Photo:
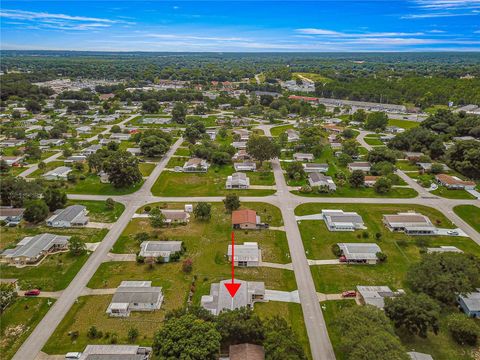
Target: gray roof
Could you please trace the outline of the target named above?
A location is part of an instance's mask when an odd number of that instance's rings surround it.
[[[47,220],[47,222],[56,221],[62,221],[71,222],[74,220],[84,220],[85,216],[81,215],[86,211],[86,207],[82,205],[71,205],[64,209],[60,209],[56,211],[55,211],[54,215]],[[81,218],[77,219],[80,214]]]
[[[163,257],[168,257],[173,252],[180,252],[182,249],[182,241],[145,241],[140,244],[141,249],[140,251],[140,255],[146,257],[144,256]]]
[[[338,243],[338,245],[342,251],[343,255],[349,260],[372,260],[377,259],[376,253],[381,252],[381,248],[377,244],[373,243]]]
[[[479,312],[480,310],[480,288],[476,290],[478,291],[477,292],[473,292],[465,295],[461,295],[459,296],[470,312]]]
[[[254,242],[246,242],[242,245],[238,244],[235,244],[234,251],[234,261],[251,261],[258,262],[260,259],[260,251],[258,245],[258,243]],[[232,249],[232,245],[228,245],[227,255],[231,257]]]
[[[137,345],[87,345],[80,358],[80,360],[135,360],[149,359],[148,358],[147,354],[151,352],[153,349],[145,347],[140,347]]]
[[[23,257],[34,258],[38,256],[42,251],[47,251],[54,245],[61,245],[63,246],[67,244],[71,236],[62,236],[48,233],[44,233],[31,237],[26,237],[18,243],[16,247],[12,249],[8,249],[3,252],[1,256],[5,256],[8,258]]]
[[[335,210],[322,210],[322,214],[327,222],[330,223],[338,223],[359,224],[363,224],[364,222],[362,217],[355,212],[346,212]]]
[[[372,305],[382,309],[384,306],[384,297],[394,297],[395,293],[387,286],[357,286],[357,290],[364,300],[365,304]]]
[[[72,169],[70,167],[64,166],[60,166],[50,171],[43,175],[44,177],[54,175],[52,176],[64,175],[68,174]]]
[[[317,168],[328,169],[329,165],[327,164],[311,163],[307,163],[302,165],[306,168]]]
[[[433,358],[431,355],[417,352],[407,352],[407,353],[410,357],[413,360],[433,360]]]
[[[329,180],[333,181],[332,178],[321,173],[315,172],[313,172],[308,175],[310,180],[315,183],[320,182],[328,182]]]
[[[151,282],[147,281],[143,282],[128,281],[122,283],[117,289],[114,295],[113,295],[111,303],[157,303],[159,299],[162,295],[162,287],[151,287]]]

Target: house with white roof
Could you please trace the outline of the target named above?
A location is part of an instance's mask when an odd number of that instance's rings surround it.
[[[287,129],[286,133],[287,135],[287,141],[290,142],[295,142],[300,140],[300,136],[298,132],[298,131],[291,129]]]
[[[355,264],[375,264],[378,262],[377,253],[381,253],[381,248],[377,244],[373,243],[337,243],[340,249],[342,254],[340,257],[340,261],[343,262]]]
[[[311,187],[328,187],[329,191],[335,191],[336,189],[336,185],[332,178],[332,177],[316,172],[313,172],[308,174],[308,180]]]
[[[355,162],[348,164],[348,167],[349,171],[354,172],[352,171],[359,170],[367,173],[369,172],[371,168],[371,164],[368,162]]]
[[[261,261],[261,251],[258,246],[258,242],[246,242],[241,245],[239,244],[235,244],[233,249],[234,251],[234,265],[241,267],[251,267],[258,266]],[[232,245],[228,245],[227,255],[230,262],[232,261]]]
[[[322,210],[322,216],[329,231],[353,231],[362,229],[366,229],[364,222],[362,218],[358,213],[354,212],[345,212],[342,210]]]
[[[459,294],[458,300],[460,307],[467,316],[475,318],[480,318],[480,287],[476,291],[466,294]]]
[[[73,170],[69,167],[65,166],[60,166],[42,175],[42,177],[46,179],[47,180],[66,180],[68,176],[68,174]]]
[[[305,172],[308,173],[318,172],[319,173],[325,173],[328,171],[329,167],[329,165],[328,164],[314,163],[303,163],[302,165]]]
[[[383,215],[383,222],[388,229],[393,232],[403,232],[409,235],[437,235],[437,228],[433,225],[428,217],[424,215],[418,213],[412,212],[407,212],[403,213],[399,213],[390,215]]]
[[[209,166],[208,162],[204,159],[198,158],[192,158],[185,162],[183,166],[183,171],[186,172],[207,172],[209,167]]]
[[[227,177],[226,185],[226,189],[248,189],[250,186],[250,180],[246,174],[241,172],[237,172]]]
[[[87,345],[83,352],[79,354],[78,360],[148,360],[151,358],[152,348],[135,345]],[[67,360],[67,355],[71,354],[73,360],[78,353],[68,353],[65,358]]]
[[[256,163],[251,161],[250,162],[246,161],[242,162],[238,162],[234,163],[234,167],[237,172],[240,171],[255,171],[256,169]]]
[[[66,228],[78,226],[83,226],[87,225],[89,220],[88,215],[87,217],[88,212],[85,206],[81,205],[71,205],[64,209],[60,209],[56,210],[52,216],[45,221],[48,227]]]
[[[182,241],[145,241],[140,244],[140,249],[139,256],[142,256],[145,260],[145,262],[155,262],[158,258],[162,259],[162,262],[169,262],[172,254],[178,253],[182,252]]]
[[[293,158],[295,161],[310,162],[314,160],[314,155],[310,153],[294,153],[293,156]]]
[[[396,292],[392,291],[388,286],[357,286],[357,292],[359,300],[362,304],[371,305],[376,307],[380,309],[384,308],[385,303],[384,298],[392,298],[403,295],[405,291],[401,290]]]
[[[151,287],[151,281],[122,281],[112,298],[112,300],[107,309],[106,312],[109,316],[116,317],[128,317],[132,311],[152,311],[160,309],[163,301],[163,293],[161,287]]]

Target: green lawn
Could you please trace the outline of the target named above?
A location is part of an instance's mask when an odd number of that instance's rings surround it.
[[[318,220],[312,221],[303,220],[299,224],[301,235],[308,258],[313,259],[335,259],[330,246],[339,242],[375,242],[375,233],[382,233],[381,239],[377,243],[388,258],[385,263],[372,266],[360,265],[344,265],[312,266],[311,270],[318,291],[328,293],[336,293],[346,290],[352,289],[357,285],[387,285],[395,289],[405,287],[404,278],[409,265],[420,259],[420,249],[416,244],[416,240],[420,239],[430,246],[453,245],[469,253],[480,255],[480,247],[469,238],[444,236],[429,236],[415,237],[406,235],[402,233],[392,233],[382,225],[382,215],[387,214],[392,214],[403,211],[415,210],[429,217],[431,221],[439,227],[448,228],[455,227],[444,215],[432,208],[416,205],[358,204],[303,204],[296,209],[297,215],[320,213],[322,209],[339,209],[358,212],[362,217],[365,223],[369,237],[362,238],[362,231],[350,232],[332,232],[328,231],[323,221]]]
[[[469,193],[465,190],[461,189],[455,190],[451,190],[445,187],[441,186],[439,186],[436,190],[432,191],[431,190],[431,194],[451,199],[476,199],[476,197]]]
[[[332,193],[325,193],[321,194],[315,193],[302,193],[297,190],[292,191],[292,193],[300,196],[315,197],[351,197],[366,198],[364,197],[373,198],[415,198],[418,194],[414,189],[410,188],[392,188],[388,193],[384,194],[379,194],[375,192],[374,188],[370,187],[353,188],[349,186],[345,186],[343,187],[337,186],[337,190]]]
[[[416,164],[412,164],[410,161],[406,160],[400,160],[396,162],[395,166],[399,169],[405,171],[418,171],[419,169],[419,168]]]
[[[480,233],[480,208],[476,206],[472,205],[461,205],[454,207],[453,211],[471,226],[478,232]]]
[[[21,345],[34,329],[49,309],[48,302],[53,303],[54,299],[42,298],[17,298],[0,316],[0,332],[1,336],[0,347],[0,351],[3,360],[11,359]]]
[[[380,145],[380,146],[385,144],[378,138],[376,137],[365,137],[364,139],[367,144],[374,146]]]
[[[183,148],[181,147],[180,149],[179,147],[175,153],[175,155],[181,156],[190,157],[190,150],[187,148]]]
[[[389,119],[388,122],[388,126],[395,126],[403,128],[407,130],[412,128],[417,127],[420,125],[420,122],[405,120],[393,119]]]
[[[95,174],[88,174],[84,180],[78,180],[76,184],[69,185],[67,192],[73,194],[79,194],[102,195],[121,195],[130,194],[137,191],[143,185],[143,181],[132,186],[127,188],[115,188],[112,184],[108,183],[101,183],[99,177]]]
[[[115,202],[114,209],[112,210],[107,209],[105,202],[101,201],[74,200],[69,200],[67,205],[75,205],[73,204],[83,205],[87,208],[90,221],[94,222],[111,223],[115,222],[119,218],[123,212],[125,208],[125,206],[119,202]]]
[[[3,278],[14,278],[19,279],[20,287],[25,290],[33,288],[37,288],[46,291],[56,291],[65,289],[83,265],[88,258],[88,254],[78,256],[74,256],[67,252],[50,255],[45,258],[40,265],[21,268],[12,267],[5,264],[0,264],[0,271]]]
[[[282,134],[284,132],[289,129],[293,129],[293,125],[291,124],[287,125],[284,125],[271,128],[271,135],[274,136],[278,136]]]
[[[229,190],[225,189],[225,183],[228,175],[231,175],[234,171],[233,165],[219,167],[213,166],[205,173],[163,172],[152,187],[152,194],[159,196],[214,196],[225,195],[231,193],[237,193],[238,195],[253,196],[261,196],[273,194],[274,190],[253,189],[245,190]],[[274,179],[272,171],[258,171],[256,172],[248,172],[247,175],[249,176],[251,185],[274,185]],[[173,167],[177,165],[183,165],[184,160],[180,158],[172,158],[169,163],[168,167]]]
[[[141,162],[140,164],[139,162],[139,169],[143,177],[149,176],[155,168],[156,164],[152,163]]]

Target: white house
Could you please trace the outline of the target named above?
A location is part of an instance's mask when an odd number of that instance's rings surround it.
[[[47,180],[57,180],[61,179],[62,180],[66,180],[68,175],[72,170],[70,167],[64,166],[60,166],[48,172],[41,176]]]
[[[151,287],[151,281],[122,281],[112,298],[112,300],[107,309],[106,313],[113,317],[128,317],[132,311],[152,311],[160,309],[163,301],[163,293],[161,287]]]
[[[286,134],[287,132],[287,141],[290,142],[295,142],[300,140],[300,136],[298,132],[295,130],[291,129],[287,129]]]
[[[308,174],[308,179],[310,186],[315,187],[320,187],[325,186],[326,188],[327,186],[330,191],[335,191],[336,189],[336,185],[333,180],[332,177],[323,175],[323,174],[317,172],[313,172]]]
[[[345,212],[342,210],[322,210],[322,216],[329,231],[353,231],[361,229],[365,229],[364,222],[361,216],[354,212]]]
[[[337,243],[342,253],[340,257],[341,262],[351,263],[374,264],[378,263],[377,253],[381,252],[381,248],[377,244],[373,243]]]
[[[209,166],[208,162],[204,159],[196,158],[191,158],[186,162],[184,163],[183,170],[185,172],[207,172]]]
[[[314,155],[310,153],[295,153],[293,154],[293,158],[295,161],[299,161],[310,162],[314,160]]]
[[[234,167],[237,172],[240,171],[255,171],[256,169],[256,163],[254,162],[236,162],[238,163],[234,163]]]
[[[392,215],[383,215],[383,222],[388,229],[393,232],[403,232],[409,235],[437,235],[437,228],[433,225],[428,217],[424,215],[418,213],[412,212],[408,212],[404,213],[399,213]]]
[[[348,165],[348,170],[352,172],[356,170],[360,170],[367,173],[369,172],[371,168],[371,164],[368,162],[354,162],[349,164]]]
[[[60,209],[56,210],[52,216],[46,220],[46,225],[52,227],[67,228],[77,226],[84,226],[88,223],[89,219],[87,216],[88,212],[85,206],[81,205],[72,205],[64,209]]]
[[[241,245],[239,244],[234,244],[234,265],[242,267],[249,267],[258,266],[261,261],[261,251],[258,246],[258,242],[246,242]],[[227,255],[230,262],[232,261],[232,245],[228,245]]]
[[[321,173],[325,173],[328,171],[329,167],[329,165],[328,164],[310,163],[305,163],[301,165],[303,166],[303,168],[306,173],[311,173],[316,172]]]
[[[140,244],[140,250],[139,255],[145,258],[145,262],[150,262],[155,261],[159,258],[161,258],[163,262],[169,262],[172,254],[182,252],[182,241],[145,241]]]
[[[245,173],[236,172],[231,175],[227,177],[226,185],[226,189],[248,189],[250,186],[250,180]]]

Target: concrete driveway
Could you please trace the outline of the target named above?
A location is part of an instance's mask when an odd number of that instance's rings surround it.
[[[300,301],[299,294],[297,290],[290,292],[284,291],[270,290],[266,289],[265,292],[265,299],[271,301],[285,302],[300,303]]]

